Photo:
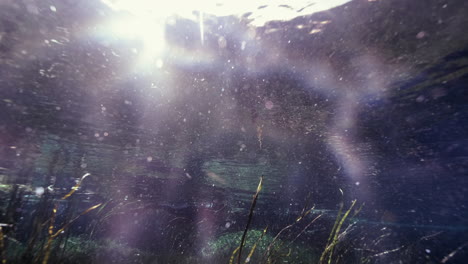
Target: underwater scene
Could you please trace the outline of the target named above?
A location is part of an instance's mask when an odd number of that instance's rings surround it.
[[[333,264],[468,263],[468,2],[463,0],[236,0],[173,1],[130,0],[0,0],[0,263],[148,263],[257,264],[302,263]]]

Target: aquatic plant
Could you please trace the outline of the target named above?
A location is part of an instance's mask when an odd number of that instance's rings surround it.
[[[243,248],[250,248],[250,251],[243,263],[247,263],[255,259],[255,263],[275,263],[281,259],[296,257],[300,256],[301,261],[307,260],[307,263],[318,261],[315,252],[311,249],[305,249],[293,244],[315,221],[321,217],[321,214],[314,218],[291,240],[287,241],[279,238],[284,232],[302,221],[314,208],[307,209],[307,204],[303,209],[299,217],[291,224],[285,227],[274,236],[267,234],[267,226],[263,231],[259,230],[249,230],[257,200],[262,187],[263,179],[262,175],[252,200],[247,221],[246,226],[243,232],[239,232],[226,234],[213,241],[209,242],[207,246],[202,251],[205,256],[221,255],[225,255],[230,248],[234,245],[239,244],[232,252],[228,262],[232,264],[237,255],[237,264],[240,264],[242,260],[242,252]],[[262,253],[255,254],[258,250]]]
[[[229,261],[230,264],[234,263],[234,259],[237,255],[237,264],[240,264],[242,259],[242,252],[243,248],[248,247],[251,249],[244,263],[250,262],[257,248],[264,253],[257,257],[256,263],[276,263],[282,258],[291,256],[295,247],[293,243],[318,219],[322,216],[321,214],[312,219],[308,224],[307,223],[293,239],[290,235],[288,240],[280,239],[281,235],[303,220],[313,211],[314,207],[307,209],[307,201],[301,213],[292,224],[288,225],[279,231],[274,237],[266,233],[267,227],[263,231],[257,230],[249,230],[258,196],[262,188],[263,176],[261,176],[256,193],[253,195],[246,226],[242,234],[239,232],[226,234],[211,242],[202,251],[205,256],[216,255],[224,255],[226,249],[232,248],[232,245],[239,244],[232,252]],[[321,254],[319,260],[311,256],[309,263],[325,263],[332,264],[334,250],[338,243],[343,240],[348,231],[352,229],[353,224],[349,225],[342,233],[341,230],[344,223],[349,216],[357,201],[353,200],[348,210],[343,215],[342,210],[345,203],[341,202],[335,222],[330,233],[324,249]],[[353,217],[357,215],[363,206],[354,212]],[[304,260],[304,253],[301,259]]]
[[[44,250],[45,255],[44,259],[42,263],[47,264],[48,260],[50,256],[50,253],[52,242],[55,238],[65,231],[66,227],[67,228],[80,217],[97,208],[102,205],[100,203],[89,208],[68,222],[64,225],[58,230],[54,232],[54,222],[57,210],[57,207],[54,207],[53,211],[53,215],[51,219],[50,220],[50,224],[48,230],[49,237],[48,238],[46,246]]]
[[[275,239],[273,235],[268,233],[265,229],[261,230],[257,229],[250,229],[246,237],[244,243],[244,249],[249,249],[249,254],[244,258],[243,258],[241,263],[269,263],[294,260],[297,262],[310,263],[317,263],[319,252],[312,248],[306,247],[300,244],[277,238],[275,245],[272,249],[274,252],[270,258],[269,262],[263,258],[263,254]],[[243,231],[233,232],[222,235],[216,239],[208,242],[207,246],[202,249],[202,253],[205,258],[218,260],[219,263],[234,263],[234,258],[237,257],[238,247],[242,237]]]
[[[339,241],[338,236],[339,238],[341,228],[344,222],[349,215],[349,214],[356,203],[356,200],[353,200],[349,209],[341,216],[341,214],[343,207],[343,203],[340,204],[340,208],[338,212],[336,220],[332,229],[326,245],[325,249],[322,253],[319,263],[324,263],[326,257],[328,256],[328,262],[326,263],[330,264],[332,260],[333,252],[335,247],[338,243]]]
[[[2,226],[0,226],[0,253],[2,264],[5,264],[6,262],[5,249],[4,242],[4,238]]]
[[[73,236],[68,239],[68,246],[64,255],[57,256],[54,262],[61,263],[100,263],[111,262],[122,263],[131,260],[137,263],[151,263],[156,257],[155,255],[150,253],[113,240],[106,239],[94,240],[90,240],[84,235],[82,236]]]
[[[74,222],[80,217],[86,214],[102,205],[100,202],[99,204],[92,206],[64,224],[61,228],[54,232],[54,226],[57,210],[57,205],[56,203],[53,209],[51,218],[49,219],[48,236],[46,245],[44,249],[44,256],[42,264],[47,264],[50,256],[52,241],[63,232]],[[61,198],[61,200],[65,200],[75,193],[77,189],[81,186],[82,182],[86,177],[91,174],[87,173],[82,176],[80,180],[77,182],[75,186],[71,188],[70,192]]]
[[[78,236],[71,236],[66,240],[68,241],[67,246],[60,254],[57,250],[52,250],[49,258],[48,263],[66,263],[70,264],[93,263],[126,263],[130,262],[135,263],[154,263],[158,260],[156,263],[174,263],[171,261],[158,261],[163,258],[156,255],[156,254],[132,247],[124,243],[108,239],[91,240],[85,235]],[[41,261],[37,262],[26,262],[16,257],[18,252],[24,252],[25,248],[21,243],[9,244],[7,259],[9,263],[16,263],[20,264],[25,263],[41,263]],[[54,239],[51,245],[51,249],[56,249],[60,248],[60,243],[58,239]],[[185,263],[181,261],[176,263]]]
[[[253,213],[258,197],[259,194],[262,188],[263,175],[262,175],[259,182],[256,192],[253,197],[252,203],[250,209],[247,223],[243,234],[241,240],[239,247],[239,250],[237,263],[240,264],[241,260],[242,251],[247,233],[251,222],[252,221]]]
[[[90,175],[87,173],[81,177],[77,183],[73,186],[69,192],[59,199],[59,201],[54,200],[47,187],[45,191],[36,207],[36,212],[32,222],[31,231],[29,238],[25,245],[14,239],[14,228],[12,234],[8,235],[8,242],[5,246],[4,239],[3,229],[0,238],[1,241],[0,248],[2,260],[5,263],[7,259],[20,260],[27,263],[31,262],[47,264],[51,256],[52,250],[56,244],[56,238],[65,232],[77,219],[102,205],[100,203],[90,207],[77,215],[69,214],[65,214],[61,222],[61,227],[56,229],[56,224],[57,209],[60,201],[65,201],[75,193],[80,187],[84,179]],[[15,202],[22,195],[17,193],[17,188],[13,188],[12,194],[10,198],[10,204]],[[8,222],[15,223],[13,215],[8,217]],[[64,250],[64,245],[59,245]],[[59,248],[57,245],[55,248]]]

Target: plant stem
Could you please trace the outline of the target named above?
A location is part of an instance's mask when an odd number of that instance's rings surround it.
[[[246,235],[248,231],[253,215],[253,213],[259,193],[260,192],[262,187],[263,175],[262,175],[259,182],[256,193],[254,194],[251,206],[247,223],[243,234],[239,248],[239,252],[238,257],[237,264],[239,264],[241,263],[241,259],[242,249],[245,242]]]

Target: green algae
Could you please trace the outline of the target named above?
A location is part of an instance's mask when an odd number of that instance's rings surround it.
[[[288,261],[291,263],[317,263],[319,254],[316,250],[296,243],[290,244],[285,240],[279,239],[273,249],[274,253],[277,262]],[[210,259],[214,259],[225,260],[221,263],[227,263],[231,255],[241,242],[243,231],[238,231],[240,232],[227,233],[209,242],[202,250],[203,256]],[[246,250],[251,250],[255,247],[256,249],[248,259],[250,263],[261,263],[263,255],[270,245],[275,240],[275,236],[269,233],[264,233],[264,230],[252,229],[247,233],[244,246]]]

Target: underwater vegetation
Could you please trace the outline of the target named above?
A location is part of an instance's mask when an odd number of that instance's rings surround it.
[[[107,263],[111,261],[115,263],[122,263],[131,259],[138,263],[148,263],[150,259],[156,258],[153,254],[137,249],[128,246],[124,244],[120,244],[112,240],[91,240],[86,236],[74,236],[68,238],[66,247],[62,248],[59,241],[55,240],[51,243],[51,248],[53,249],[50,253],[50,257],[47,261],[51,263]],[[11,243],[8,249],[4,263],[44,263],[44,260],[37,262],[33,260],[32,262],[26,262],[18,256],[25,253],[27,248],[23,245],[19,243]]]
[[[341,213],[343,208],[342,204],[328,241],[324,249],[312,247],[306,243],[300,243],[298,238],[306,232],[322,215],[312,216],[314,207],[309,208],[305,207],[295,221],[281,229],[278,233],[268,232],[268,226],[263,229],[251,228],[256,204],[263,186],[263,175],[261,178],[251,203],[244,230],[221,234],[209,241],[199,254],[190,251],[186,255],[174,254],[167,252],[155,252],[140,249],[112,239],[94,239],[94,233],[97,224],[102,223],[111,215],[118,214],[115,210],[120,211],[125,209],[118,206],[113,207],[108,202],[96,204],[77,214],[72,212],[80,211],[73,204],[72,199],[84,180],[90,174],[85,174],[77,182],[69,192],[59,198],[53,198],[51,194],[46,191],[41,197],[37,204],[37,209],[30,225],[30,234],[27,240],[15,239],[15,222],[0,225],[0,256],[3,263],[100,263],[105,262],[122,263],[130,261],[137,263],[200,263],[204,262],[219,263],[333,263],[333,253],[336,247],[343,239],[344,232],[340,231],[356,202],[354,200],[347,212]],[[85,234],[72,234],[68,229],[82,216],[91,212],[95,211]],[[10,203],[14,204],[15,200],[22,199],[18,188],[10,188]],[[58,213],[59,204],[68,201],[67,207],[73,207]],[[111,206],[110,208],[103,210],[106,206]]]
[[[289,232],[291,228],[300,223],[313,211],[314,207],[307,209],[307,204],[294,222],[281,229],[275,236],[271,234],[267,233],[268,227],[263,230],[254,229],[249,231],[256,203],[262,188],[263,176],[261,176],[256,192],[253,196],[245,229],[243,232],[239,232],[227,233],[208,243],[206,247],[201,250],[205,257],[227,258],[230,254],[229,264],[236,263],[283,263],[287,262],[294,263],[335,263],[333,257],[334,249],[343,239],[352,223],[342,233],[341,230],[344,223],[349,216],[357,200],[353,200],[348,210],[342,214],[344,203],[341,204],[334,224],[325,247],[322,252],[320,249],[301,244],[294,242],[323,215],[320,214],[315,217],[304,226],[300,228],[297,233]],[[242,256],[242,249],[250,250],[245,260]],[[361,209],[360,207],[358,210],[354,211],[353,216],[357,215]],[[282,235],[288,233],[288,237]]]
[[[61,239],[57,242],[57,238],[63,234],[77,219],[102,205],[101,203],[90,207],[76,216],[71,213],[66,213],[64,218],[57,224],[57,212],[60,201],[65,201],[75,193],[80,187],[84,179],[91,174],[87,173],[82,176],[71,190],[57,201],[55,201],[51,198],[47,189],[44,192],[38,205],[35,216],[33,220],[30,237],[25,245],[18,241],[11,234],[5,235],[2,226],[11,228],[10,233],[13,233],[15,225],[12,218],[7,219],[11,223],[1,224],[0,229],[0,248],[2,260],[2,264],[7,263],[7,259],[20,260],[20,263],[39,263],[48,264],[53,250],[64,252],[69,239]],[[18,187],[14,185],[10,198],[10,205],[18,202],[23,198],[18,193]],[[8,205],[6,216],[11,215],[14,208]]]
[[[131,200],[127,204],[108,201],[90,206],[85,210],[79,209],[73,202],[77,191],[85,178],[90,175],[85,174],[69,192],[54,199],[51,194],[43,195],[37,203],[32,223],[26,231],[30,233],[27,239],[17,237],[16,223],[11,221],[0,224],[0,256],[2,263],[129,263],[255,263],[262,264],[285,263],[316,263],[320,264],[343,263],[394,263],[395,259],[408,263],[448,263],[465,249],[466,243],[446,253],[443,259],[431,259],[414,253],[424,251],[431,245],[438,243],[437,239],[449,234],[441,231],[400,243],[391,244],[383,241],[392,236],[391,228],[370,229],[365,223],[355,218],[362,208],[355,199],[348,203],[342,201],[332,221],[326,220],[326,213],[309,205],[309,195],[301,212],[289,218],[291,223],[274,226],[275,218],[263,227],[256,220],[255,209],[262,190],[264,180],[261,176],[256,192],[253,195],[248,213],[240,218],[242,228],[229,229],[216,233],[198,249],[182,246],[179,238],[184,237],[191,241],[196,241],[204,233],[186,232],[178,227],[170,231],[169,225],[165,227],[164,232],[172,232],[175,236],[165,237],[162,243],[172,245],[163,249],[155,250],[132,245],[123,239],[102,237],[99,229],[107,227],[114,217],[133,208],[140,208]],[[21,198],[21,188],[8,188],[10,192],[10,204]],[[72,232],[71,227],[86,214],[88,218],[80,232]],[[10,220],[15,218],[7,205],[3,207],[4,215],[11,215]],[[65,203],[70,210],[59,210]],[[364,237],[371,243],[362,243]],[[179,216],[173,221],[182,220]],[[6,197],[4,191],[1,195]]]
[[[277,239],[277,245],[272,249],[275,253],[276,261],[281,263],[284,260],[288,260],[293,263],[317,263],[320,252],[302,245],[294,243],[286,247],[289,243],[285,240]],[[276,239],[272,234],[266,234],[265,230],[252,229],[248,233],[244,246],[248,250],[249,254],[244,256],[247,258],[241,263],[247,262],[254,263],[262,263],[263,254],[267,251],[271,243]],[[240,243],[243,233],[242,231],[223,235],[212,241],[202,250],[202,254],[209,259],[213,258],[220,259],[224,259],[228,260],[231,256],[236,247]]]
[[[331,232],[325,249],[322,254],[320,258],[320,263],[324,263],[327,258],[329,258],[328,259],[327,263],[331,263],[333,254],[334,248],[339,242],[339,237],[341,228],[344,222],[349,215],[351,211],[356,203],[356,200],[353,200],[349,209],[342,215],[341,214],[343,207],[343,202],[340,206],[340,208],[334,225]],[[356,211],[355,215],[358,213]]]

